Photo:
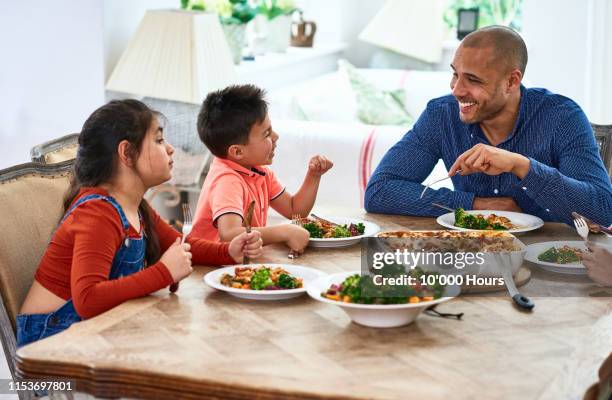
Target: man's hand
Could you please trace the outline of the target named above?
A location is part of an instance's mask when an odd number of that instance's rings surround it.
[[[498,175],[505,172],[512,173],[523,180],[529,170],[530,162],[528,158],[520,154],[511,152],[491,146],[479,143],[467,151],[460,155],[450,169],[449,176],[453,176],[461,168],[461,175],[467,175],[478,172],[484,173],[488,175]]]
[[[333,167],[333,163],[329,159],[324,156],[316,155],[310,159],[308,166],[308,174],[312,176],[319,177],[325,173]]]
[[[513,198],[507,197],[499,197],[485,198],[475,197],[472,206],[473,210],[492,210],[505,211],[522,212],[522,210],[516,203]]]

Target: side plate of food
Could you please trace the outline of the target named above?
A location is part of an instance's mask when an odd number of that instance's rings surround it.
[[[257,300],[280,300],[293,298],[301,295],[306,292],[305,284],[327,275],[321,271],[308,267],[295,265],[275,264],[250,264],[244,265],[229,266],[211,271],[204,276],[204,282],[212,288],[227,292],[231,295],[239,298]]]
[[[510,233],[517,233],[526,232],[538,229],[543,226],[544,222],[541,218],[532,215],[521,213],[507,211],[487,210],[476,210],[466,211],[460,208],[453,213],[449,213],[439,216],[436,220],[438,224],[451,229],[460,230],[495,230],[506,231]]]
[[[310,237],[309,246],[314,247],[328,248],[345,247],[359,243],[362,238],[372,236],[380,231],[380,227],[375,223],[353,218],[338,217],[330,216],[332,217],[320,218],[311,216],[306,218],[301,218],[301,225],[310,232]]]
[[[558,273],[576,275],[586,275],[587,271],[581,262],[581,257],[584,252],[588,251],[583,241],[551,241],[532,244],[527,246],[527,251],[525,256],[525,260],[529,261],[548,271]]]

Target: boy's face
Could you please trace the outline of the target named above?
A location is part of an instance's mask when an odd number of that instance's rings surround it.
[[[272,130],[270,118],[267,114],[265,118],[261,123],[255,123],[251,128],[249,135],[249,139],[247,145],[235,145],[231,146],[228,152],[229,157],[232,158],[240,164],[246,167],[251,167],[261,165],[268,165],[272,164],[276,143],[279,137],[277,133]]]

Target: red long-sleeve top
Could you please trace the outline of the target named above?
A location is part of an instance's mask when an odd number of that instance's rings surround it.
[[[94,200],[82,204],[76,208],[56,230],[36,272],[35,280],[56,295],[66,300],[72,299],[77,313],[83,318],[89,318],[102,313],[130,299],[144,296],[168,286],[174,282],[166,266],[160,261],[134,274],[113,280],[108,279],[114,257],[123,243],[125,235],[118,212],[111,204],[102,200]],[[222,243],[190,238],[186,240],[191,246],[193,264],[207,265],[235,264],[228,252],[228,243]],[[158,236],[162,255],[181,235],[153,212],[151,218]],[[108,196],[108,192],[99,188],[83,188],[74,200],[90,194],[99,194]],[[128,237],[140,238],[140,233],[130,226]]]

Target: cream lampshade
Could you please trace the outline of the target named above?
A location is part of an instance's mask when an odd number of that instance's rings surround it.
[[[443,20],[444,0],[388,0],[379,12],[360,34],[359,39],[383,48],[430,63],[438,63],[441,59],[445,30]]]
[[[223,88],[236,82],[237,76],[228,45],[217,15],[194,11],[172,10],[149,10],[145,15],[107,82],[107,90],[139,97],[150,107],[166,116],[164,132],[167,140],[175,147],[173,175],[169,188],[174,191],[178,188],[197,188],[212,156],[198,138],[196,123],[199,109],[206,95],[211,91]]]
[[[200,12],[177,10],[148,10],[113,71],[106,85],[107,90],[132,94],[141,96],[195,104],[200,104],[208,92],[221,88],[236,82],[236,73],[230,52],[217,15]]]

